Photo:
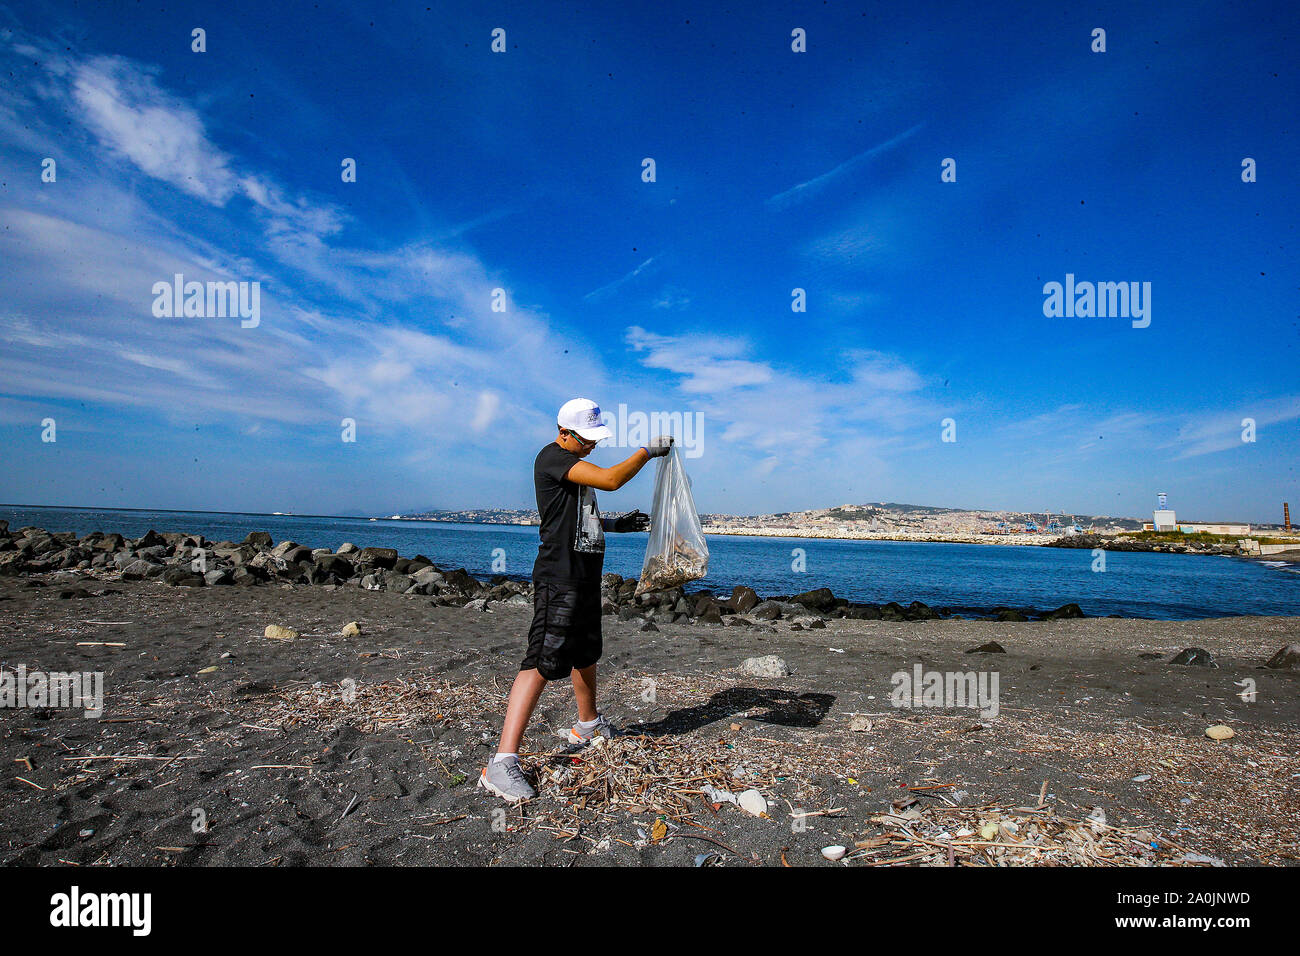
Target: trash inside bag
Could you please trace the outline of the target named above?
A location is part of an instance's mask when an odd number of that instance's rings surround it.
[[[668,589],[706,576],[709,553],[679,449],[675,444],[668,454],[660,458],[656,475],[649,538],[641,575],[634,594]]]

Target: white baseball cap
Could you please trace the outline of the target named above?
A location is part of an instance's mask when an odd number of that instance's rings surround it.
[[[583,398],[576,398],[567,402],[560,408],[557,418],[558,427],[576,432],[581,437],[590,441],[597,441],[612,436],[612,431],[603,423],[599,406],[593,401]]]

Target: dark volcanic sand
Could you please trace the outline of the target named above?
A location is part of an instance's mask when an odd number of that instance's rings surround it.
[[[82,584],[100,596],[60,598],[67,575],[32,588],[28,578],[0,579],[1,662],[46,671],[103,670],[107,709],[99,721],[68,711],[0,710],[0,761],[5,769],[0,817],[0,863],[193,865],[378,864],[689,864],[712,844],[683,838],[637,847],[655,816],[618,812],[570,840],[536,824],[558,804],[550,793],[506,815],[507,833],[492,830],[495,801],[472,784],[494,746],[531,610],[497,605],[490,611],[431,606],[428,598],[322,587],[172,588],[156,582]],[[1237,863],[1293,864],[1300,856],[1299,674],[1259,668],[1282,644],[1300,641],[1300,618],[1241,618],[1188,622],[1094,619],[1037,623],[829,621],[824,631],[667,624],[656,634],[606,616],[603,708],[614,720],[715,748],[721,757],[746,751],[747,737],[808,758],[805,772],[765,788],[772,819],[753,818],[725,804],[704,832],[766,865],[826,864],[819,849],[883,832],[870,820],[913,785],[955,784],[967,804],[1034,805],[1044,779],[1057,812],[1075,817],[1102,806],[1111,824],[1148,827],[1193,851]],[[474,686],[490,708],[373,732],[319,723],[268,724],[278,693],[351,679],[360,688],[401,678]],[[1002,713],[987,724],[975,711],[892,709],[890,675],[918,663],[935,670],[999,669]],[[550,752],[575,716],[567,684],[546,692],[525,747]],[[733,670],[744,658],[780,654],[795,671],[788,679],[745,678]],[[1172,666],[1167,660],[1188,645],[1204,646],[1220,660],[1220,669]],[[786,799],[806,809],[845,808],[837,817],[812,817],[805,832],[792,832]],[[290,644],[263,637],[270,622],[293,627],[304,635]],[[1208,725],[1232,725],[1237,737],[1221,744],[1203,736]],[[64,759],[95,754],[176,758],[132,761]],[[1257,682],[1258,700],[1249,704],[1236,696],[1245,677]],[[646,675],[660,682],[657,704],[638,694]],[[1006,647],[1004,655],[964,653],[992,639]],[[854,713],[871,716],[870,732],[848,730]],[[359,639],[338,636],[343,624],[356,620],[364,631]],[[125,648],[77,647],[77,641],[121,641]],[[207,815],[208,833],[192,832],[195,808]],[[723,851],[725,866],[745,863]]]

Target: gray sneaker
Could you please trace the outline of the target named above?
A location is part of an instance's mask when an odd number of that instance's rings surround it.
[[[589,744],[596,736],[612,739],[619,734],[616,728],[602,715],[598,714],[596,726],[584,734],[576,724],[568,731],[567,739],[570,744],[581,745]]]
[[[538,793],[529,783],[524,775],[517,757],[509,757],[499,761],[490,761],[481,773],[478,786],[512,803],[534,798]]]

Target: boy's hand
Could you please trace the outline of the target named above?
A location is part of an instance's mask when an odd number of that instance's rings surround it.
[[[650,527],[650,516],[637,510],[615,517],[613,524],[613,531],[620,533],[645,531]]]
[[[652,440],[648,445],[643,446],[648,456],[652,458],[667,455],[674,441],[673,436],[669,435],[661,435]]]

